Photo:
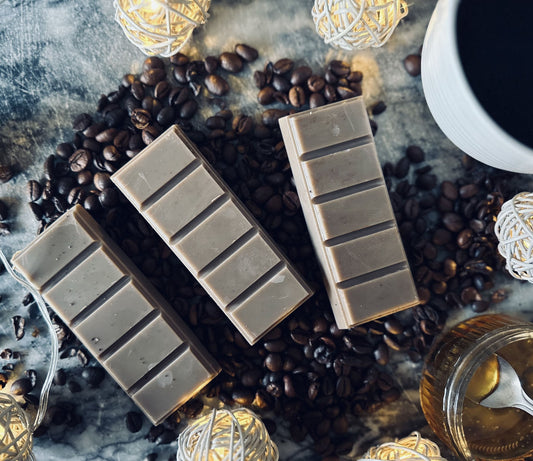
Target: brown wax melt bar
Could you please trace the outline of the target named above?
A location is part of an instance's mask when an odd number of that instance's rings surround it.
[[[13,265],[42,295],[45,300],[72,330],[80,340],[144,412],[153,424],[158,424],[207,384],[220,370],[218,365],[174,311],[129,259],[82,207],[77,205],[62,216],[26,248],[13,256]]]
[[[220,307],[250,344],[254,344],[258,339],[286,317],[312,295],[311,290],[245,207],[177,126],[172,126],[164,133],[113,175],[111,179],[158,233]]]
[[[301,204],[314,247],[325,277],[325,283],[338,327],[345,329],[418,304],[417,294],[402,244],[378,159],[365,106],[362,97],[348,100],[287,116],[279,121]]]

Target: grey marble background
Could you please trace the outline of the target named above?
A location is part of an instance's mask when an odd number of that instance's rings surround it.
[[[9,256],[32,240],[37,226],[26,204],[25,183],[42,175],[42,161],[54,151],[57,143],[72,139],[71,120],[79,112],[93,112],[100,94],[115,90],[123,74],[140,70],[144,56],[126,40],[118,24],[114,22],[112,0],[0,0],[0,163],[16,164],[18,173],[14,179],[0,186],[0,198],[10,206],[12,235],[0,237],[0,247]],[[312,0],[213,0],[208,23],[197,32],[184,50],[188,54],[204,56],[230,50],[239,42],[249,43],[260,51],[260,59],[251,65],[240,78],[229,78],[232,91],[228,99],[231,108],[257,114],[256,91],[251,82],[251,74],[268,59],[274,61],[283,57],[302,59],[318,71],[330,59],[343,59],[364,72],[364,94],[368,105],[380,99],[386,100],[388,108],[378,119],[377,148],[382,162],[399,159],[407,145],[418,144],[424,148],[430,163],[439,177],[453,178],[459,170],[461,154],[443,135],[433,121],[424,100],[420,79],[408,76],[401,62],[407,54],[419,51],[436,0],[412,0],[408,17],[402,22],[388,44],[383,48],[351,53],[337,51],[325,45],[316,34],[310,13]],[[35,440],[35,454],[38,460],[105,461],[142,460],[148,453],[157,452],[164,461],[175,453],[176,445],[156,446],[143,439],[149,427],[147,421],[140,433],[132,434],[127,431],[122,417],[135,405],[107,376],[99,389],[85,388],[80,394],[71,394],[65,387],[52,389],[51,402],[67,401],[74,403],[83,421],[75,427],[55,426],[45,435]],[[419,406],[417,390],[421,367],[394,356],[392,368],[404,390],[402,399],[373,415],[354,421],[351,428],[356,452],[360,455],[369,444],[407,435],[413,430],[426,428]],[[22,353],[25,367],[37,369],[44,376],[49,348],[47,334],[36,310],[23,307],[20,301],[25,293],[5,272],[0,277],[0,349],[9,347]],[[532,319],[533,311],[530,303],[533,287],[503,277],[499,286],[509,291],[510,297],[497,309],[511,311]],[[274,439],[280,445],[281,459],[313,460],[310,438],[298,446],[289,441],[286,428],[280,425]],[[27,318],[26,337],[15,343],[9,319],[17,313]],[[76,358],[60,361],[63,368],[81,367]],[[452,323],[473,313],[460,312],[450,319]],[[30,334],[37,327],[42,333],[34,337]]]

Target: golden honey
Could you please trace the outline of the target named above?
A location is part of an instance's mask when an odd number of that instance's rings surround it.
[[[462,322],[437,341],[430,352],[422,378],[420,390],[422,408],[430,426],[439,437],[463,459],[500,460],[522,459],[533,454],[533,417],[522,410],[511,408],[491,409],[478,404],[497,387],[499,380],[499,370],[496,353],[509,362],[520,377],[524,390],[533,396],[533,324],[502,315],[485,315]]]

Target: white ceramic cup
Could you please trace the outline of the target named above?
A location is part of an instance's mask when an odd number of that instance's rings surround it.
[[[463,71],[457,47],[456,17],[460,0],[439,0],[431,18],[426,34],[422,51],[421,75],[423,88],[428,106],[436,122],[447,137],[461,150],[483,163],[505,170],[521,173],[533,173],[533,149],[518,141],[501,128],[485,111],[473,93]]]

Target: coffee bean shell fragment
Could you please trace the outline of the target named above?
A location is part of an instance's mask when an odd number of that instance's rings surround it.
[[[12,167],[8,165],[0,165],[0,183],[5,183],[9,181],[14,175],[14,173]]]

